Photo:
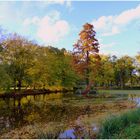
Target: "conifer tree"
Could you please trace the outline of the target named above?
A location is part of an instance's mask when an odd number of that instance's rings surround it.
[[[73,55],[74,65],[77,71],[78,72],[82,74],[84,74],[84,75],[86,82],[87,86],[89,83],[89,75],[91,70],[90,66],[93,61],[92,62],[91,57],[95,59],[95,60],[100,60],[99,51],[99,45],[98,41],[95,37],[96,33],[94,30],[94,29],[93,25],[92,25],[88,23],[87,23],[83,25],[83,30],[79,33],[79,37],[80,37],[77,42],[78,43],[74,44]],[[99,61],[95,61],[97,62]]]

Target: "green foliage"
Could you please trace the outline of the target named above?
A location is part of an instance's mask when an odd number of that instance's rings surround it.
[[[99,56],[98,51],[99,51],[98,46],[98,42],[95,38],[95,33],[88,41],[87,39],[89,35],[86,33],[92,31],[94,33],[93,26],[89,24],[85,24],[83,30],[80,34],[80,42],[78,41],[75,45],[75,49],[73,53],[70,52],[64,49],[59,49],[51,46],[45,47],[47,46],[39,46],[34,42],[27,39],[16,34],[4,36],[4,39],[0,39],[0,87],[4,89],[8,89],[12,88],[20,90],[22,87],[38,89],[43,88],[48,88],[56,86],[62,88],[60,89],[74,87],[78,81],[91,81],[96,85],[93,86],[117,88],[115,87],[123,88],[126,86],[132,86],[136,85],[136,86],[140,85],[140,66],[139,62],[140,58],[139,53],[135,59],[128,56],[124,56],[118,59],[116,56],[103,55]],[[78,43],[82,42],[82,46]],[[94,42],[94,45],[89,45]]]
[[[139,124],[131,124],[131,125],[123,130],[123,133],[120,133],[116,138],[130,139],[139,139],[140,137],[140,128]]]
[[[9,90],[12,83],[12,81],[8,74],[6,73],[5,66],[4,65],[0,65],[0,88],[3,88],[5,90]]]
[[[29,72],[32,76],[32,84],[36,86],[37,87],[38,85],[42,87],[45,86],[57,86],[72,87],[75,83],[77,79],[78,76],[71,67],[71,56],[68,52],[64,53],[63,51],[56,48],[50,47],[41,47],[43,48],[38,48],[37,51],[36,61],[35,65],[31,68]]]
[[[124,87],[126,82],[132,77],[132,73],[134,69],[133,60],[134,62],[133,58],[132,58],[128,56],[124,56],[122,57],[116,61],[115,69],[116,75],[116,76],[118,79],[120,83],[120,86],[123,88]]]
[[[113,138],[133,138],[137,137],[137,139],[140,135],[139,135],[140,133],[140,129],[139,125],[140,119],[140,109],[136,109],[138,110],[134,110],[126,113],[119,116],[114,116],[104,121],[100,130],[99,134],[99,138],[105,139],[104,138],[108,139]],[[134,128],[134,132],[133,130],[132,128]],[[136,136],[135,134],[136,131]]]
[[[101,55],[100,67],[97,70],[95,68],[94,73],[91,74],[91,76],[97,85],[97,86],[106,87],[116,88],[116,87],[124,89],[126,85],[130,87],[136,84],[136,80],[138,76],[134,71],[136,71],[137,67],[135,64],[135,59],[129,56],[123,56],[119,58],[115,57],[117,56]],[[96,74],[95,72],[96,71]]]
[[[96,69],[96,77],[95,74],[95,69],[94,71],[92,75],[93,75],[95,82],[101,85],[102,86],[108,86],[110,85],[113,80],[114,82],[114,65],[111,59],[113,58],[110,56],[103,55],[102,54],[100,63],[100,67],[97,71]]]
[[[75,72],[73,68],[71,66],[72,55],[64,49],[60,49],[52,47],[41,47],[30,41],[22,37],[15,34],[14,34],[2,42],[2,48],[0,54],[2,62],[2,64],[6,64],[6,70],[3,69],[3,75],[1,71],[1,75],[5,78],[6,81],[6,75],[7,76],[12,80],[12,84],[14,88],[18,87],[19,89],[23,86],[29,87],[32,88],[45,88],[51,86],[71,87],[74,86],[78,78],[78,76]],[[3,87],[3,84],[0,85]]]
[[[7,65],[7,72],[10,77],[14,83],[13,83],[16,88],[17,81],[18,83],[19,90],[21,88],[23,80],[25,80],[27,76],[28,78],[28,74],[27,72],[30,67],[32,67],[33,55],[34,53],[32,47],[33,45],[34,44],[24,38],[19,36],[15,34],[11,37],[10,37],[3,41],[3,52],[2,50],[1,55],[3,62],[3,63]]]

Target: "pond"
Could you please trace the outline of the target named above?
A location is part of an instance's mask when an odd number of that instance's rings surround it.
[[[109,115],[120,113],[127,110],[140,106],[140,98],[139,94],[102,94],[94,96],[91,95],[90,98],[88,98],[70,93],[53,93],[51,94],[40,95],[32,96],[28,96],[20,98],[14,98],[0,99],[0,135],[5,134],[13,130],[19,129],[25,126],[25,127],[30,125],[43,124],[45,128],[45,124],[53,123],[54,127],[61,124],[64,129],[63,133],[60,133],[59,138],[82,138],[84,133],[87,133],[87,129],[89,129],[88,132],[93,131],[95,132],[98,131],[99,122],[104,118]],[[32,138],[31,136],[27,138]],[[78,134],[74,133],[78,132]]]

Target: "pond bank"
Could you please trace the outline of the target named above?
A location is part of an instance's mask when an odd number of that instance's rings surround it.
[[[11,98],[20,97],[24,97],[30,95],[34,95],[32,96],[36,95],[45,94],[56,93],[61,92],[62,93],[73,92],[73,90],[64,89],[62,90],[53,90],[45,89],[41,89],[39,90],[29,90],[21,91],[7,92],[0,94],[0,98]]]
[[[55,96],[52,98],[52,94],[47,95],[46,94],[44,98],[43,95],[38,95],[42,98],[34,98],[36,99],[29,98],[23,100],[21,100],[20,107],[15,105],[15,109],[17,109],[15,118],[12,119],[12,117],[7,115],[3,117],[5,120],[6,116],[10,119],[7,124],[11,119],[17,121],[19,119],[23,119],[24,123],[21,122],[16,128],[16,126],[3,131],[1,134],[0,138],[41,138],[45,139],[50,138],[83,138],[96,138],[97,134],[97,131],[100,126],[100,121],[101,121],[111,115],[116,115],[125,112],[134,108],[136,108],[136,103],[130,100],[123,96],[116,96],[109,95],[107,96],[101,96],[94,98],[85,98],[82,96],[78,96],[70,94],[69,98],[68,95],[65,97],[58,93],[53,95]],[[61,97],[55,99],[53,98],[58,95]],[[6,113],[7,108],[2,110]],[[25,100],[29,100],[26,104]],[[13,112],[11,109],[11,113]],[[3,121],[6,122],[6,120]]]

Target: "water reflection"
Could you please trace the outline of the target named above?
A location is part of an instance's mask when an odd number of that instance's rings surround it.
[[[137,107],[140,107],[140,95],[136,94],[129,94],[128,99],[136,103]]]
[[[0,125],[1,131],[7,128],[11,129],[12,128],[16,125],[20,125],[23,121],[23,117],[24,111],[21,106],[21,99],[14,99],[14,98],[12,99],[8,98],[10,99],[6,99],[1,103],[0,110]]]
[[[72,139],[76,139],[76,136],[74,134],[74,129],[70,129],[65,131],[63,132],[65,133],[61,133],[59,137],[61,139],[66,139],[64,138]]]
[[[94,127],[85,128],[84,126],[77,125],[75,126],[71,129],[66,130],[58,136],[60,137],[58,138],[63,139],[81,139],[90,138],[88,137],[93,138],[94,138],[94,137],[98,130],[97,125],[96,127],[94,123]]]
[[[71,129],[69,129],[60,134],[59,138],[63,139],[67,139],[65,138],[70,139],[75,139],[80,138],[81,139],[85,137],[85,134],[87,134],[87,132],[85,128],[81,126],[77,125]]]
[[[93,102],[97,104],[99,102],[104,100],[108,102],[113,101],[117,99],[120,100],[128,99],[136,102],[139,107],[140,105],[140,96],[125,95],[118,95],[118,94],[112,97],[97,98],[85,99],[84,97],[76,96],[71,93],[68,94],[56,93],[53,94],[45,95],[25,96],[27,97],[17,98],[10,98],[0,99],[0,135],[3,131],[7,130],[22,126],[28,124],[32,124],[40,122],[44,122],[46,123],[51,121],[54,122],[62,122],[60,121],[67,122],[72,121],[78,118],[78,117],[84,113],[83,110],[86,110],[85,114],[89,114],[87,113],[90,112],[90,107],[89,109],[87,108],[90,103],[93,104]],[[66,135],[67,137],[68,138],[82,138],[85,133],[85,131],[84,127],[75,127],[73,128],[65,131],[64,134],[61,134],[61,138],[65,138]],[[92,131],[97,131],[97,130],[96,126],[92,127]],[[82,108],[82,106],[83,103],[85,105],[85,109],[84,106]],[[82,100],[82,104],[81,103],[80,100]],[[80,126],[80,123],[77,125]],[[76,106],[78,104],[80,106]],[[75,103],[77,104],[73,105]],[[86,111],[89,110],[88,112]]]
[[[0,99],[0,133],[1,133],[6,129],[10,129],[27,124],[35,123],[33,122],[37,120],[38,120],[43,118],[39,116],[44,116],[45,119],[46,114],[47,115],[51,108],[48,108],[49,103],[50,101],[51,103],[54,99],[58,100],[59,104],[61,101],[62,93],[57,93],[59,94],[40,95],[32,96],[28,96],[20,98],[10,98]],[[48,113],[44,114],[43,115],[44,110],[46,110],[47,107],[48,109],[46,112]]]

